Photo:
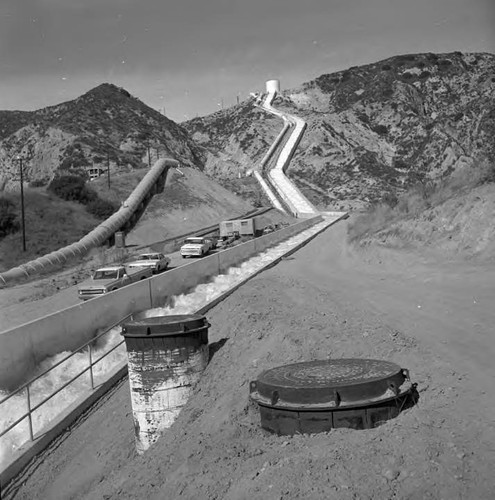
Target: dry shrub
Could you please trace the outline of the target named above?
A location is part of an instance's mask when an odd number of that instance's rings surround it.
[[[365,236],[376,232],[383,228],[386,224],[392,221],[394,216],[394,209],[384,203],[380,203],[373,206],[369,212],[360,215],[351,221],[348,227],[348,240],[351,242],[361,239]]]
[[[437,206],[454,197],[467,192],[480,185],[490,182],[495,182],[495,165],[483,160],[460,169],[447,178],[437,181],[426,180],[418,183],[408,191],[395,200],[391,196],[384,198],[388,203],[382,203],[372,206],[368,212],[357,217],[348,225],[348,240],[352,242],[386,229],[392,223],[401,219],[414,218],[429,208]],[[407,239],[408,235],[400,235]]]

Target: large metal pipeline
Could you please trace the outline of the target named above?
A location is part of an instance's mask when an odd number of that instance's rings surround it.
[[[146,197],[153,192],[158,182],[164,183],[164,179],[167,175],[169,168],[179,168],[179,162],[172,159],[159,159],[151,168],[123,204],[119,210],[87,234],[77,242],[16,267],[0,274],[0,287],[19,279],[33,276],[73,259],[82,257],[91,249],[99,246],[109,239],[118,231],[123,229],[127,223],[139,209],[141,204]]]

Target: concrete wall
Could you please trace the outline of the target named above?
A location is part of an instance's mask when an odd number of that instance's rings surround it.
[[[19,385],[31,377],[37,365],[48,357],[61,352],[74,350],[91,339],[104,328],[117,322],[130,313],[151,308],[151,299],[148,280],[143,280],[96,299],[81,303],[4,332],[0,334],[0,388],[10,390]]]
[[[311,219],[307,219],[269,234],[200,259],[192,260],[183,266],[123,288],[104,296],[90,300],[4,332],[0,334],[0,388],[10,390],[19,385],[31,376],[36,366],[46,358],[60,352],[74,350],[92,338],[101,330],[117,322],[129,314],[164,305],[169,297],[187,292],[199,284],[207,282],[213,277],[265,250],[321,221],[323,217],[319,216]]]

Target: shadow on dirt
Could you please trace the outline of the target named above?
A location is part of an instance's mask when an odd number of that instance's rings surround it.
[[[216,342],[214,342],[209,344],[209,360],[207,361],[211,362],[212,359],[216,353],[217,352],[224,346],[228,339],[227,338],[223,338]]]

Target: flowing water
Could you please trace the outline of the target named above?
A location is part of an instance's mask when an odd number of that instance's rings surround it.
[[[230,268],[226,274],[216,276],[211,282],[198,285],[191,293],[174,296],[167,306],[148,310],[148,315],[190,314],[200,309],[232,287],[242,282],[314,234],[322,230],[330,222],[324,221],[302,232],[256,256],[236,267]],[[31,409],[83,370],[89,366],[89,352],[85,349],[53,369],[30,386]],[[33,413],[33,433],[37,433],[91,388],[89,371],[87,371]],[[29,426],[27,417],[0,439],[0,469],[5,467],[15,451],[24,443],[29,440]],[[26,391],[22,391],[0,405],[0,433],[27,411],[27,402]],[[126,359],[125,344],[122,344],[93,367],[94,385],[100,384],[112,369]],[[92,349],[93,362],[114,346],[123,340],[120,327],[115,327],[102,337]],[[63,352],[45,360],[39,368],[38,373],[42,373],[71,353]],[[0,400],[9,395],[0,390]]]

